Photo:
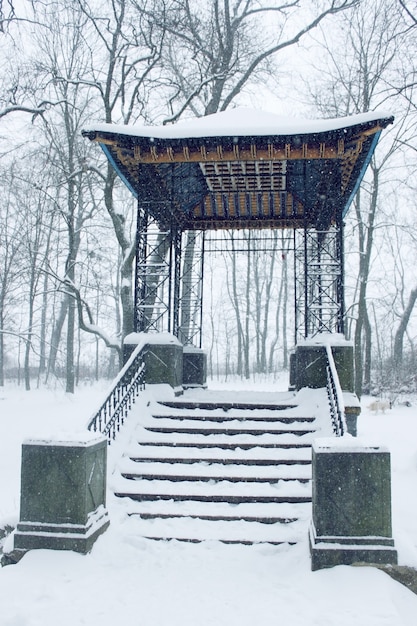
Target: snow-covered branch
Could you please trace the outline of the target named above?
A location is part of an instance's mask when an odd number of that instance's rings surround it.
[[[88,304],[83,298],[79,289],[68,277],[62,278],[53,272],[46,272],[49,274],[60,283],[60,291],[62,291],[75,299],[77,307],[78,321],[80,329],[91,334],[93,334],[103,340],[107,348],[115,349],[120,357],[121,354],[121,348],[120,343],[117,338],[112,338],[108,336],[106,332],[95,324],[92,312]]]
[[[12,113],[19,112],[28,113],[33,116],[33,120],[38,116],[42,116],[46,111],[50,107],[56,106],[64,103],[68,104],[66,100],[54,101],[49,101],[45,100],[34,106],[15,104],[11,104],[0,110],[0,119],[5,116]]]

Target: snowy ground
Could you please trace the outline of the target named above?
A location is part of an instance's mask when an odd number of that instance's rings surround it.
[[[310,569],[307,540],[295,547],[247,546],[227,546],[214,542],[195,545],[173,542],[168,543],[145,540],[136,535],[131,521],[117,512],[111,496],[107,502],[112,523],[88,556],[43,550],[28,553],[18,565],[0,569],[0,626],[99,626],[112,626],[119,622],[126,626],[213,626],[243,626],[266,622],[294,626],[416,626],[417,596],[379,570],[367,567],[338,567],[313,573]],[[85,387],[72,399],[60,391],[39,390],[28,393],[14,388],[0,389],[0,526],[16,524],[19,512],[20,447],[26,437],[79,429],[94,410],[103,393],[103,388]],[[392,455],[392,475],[394,536],[401,564],[417,567],[417,507],[415,495],[417,480],[417,399],[411,407],[398,406],[384,414],[372,414],[368,407],[371,400],[364,398],[358,433],[390,447]],[[254,388],[272,391],[270,383],[258,383]],[[117,444],[110,455],[117,454]]]

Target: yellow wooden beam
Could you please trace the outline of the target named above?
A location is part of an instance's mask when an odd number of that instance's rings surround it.
[[[123,165],[128,166],[136,164],[153,164],[178,162],[176,163],[191,162],[199,163],[210,162],[238,161],[243,162],[300,160],[335,159],[341,159],[346,152],[341,152],[340,145],[336,144],[332,145],[322,143],[318,145],[312,145],[305,143],[296,148],[288,144],[277,146],[270,144],[267,148],[260,149],[254,143],[247,149],[235,147],[231,150],[226,150],[220,145],[210,150],[205,146],[191,150],[187,145],[177,151],[171,146],[160,148],[152,146],[148,149],[138,147],[130,148],[120,146],[117,141],[98,138],[94,141],[105,144],[113,149],[117,157]]]

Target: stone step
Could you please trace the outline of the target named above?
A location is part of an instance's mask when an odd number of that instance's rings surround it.
[[[138,463],[157,461],[169,463],[181,462],[188,463],[227,463],[239,465],[269,465],[284,464],[289,465],[298,464],[311,465],[311,445],[306,443],[301,445],[276,446],[251,444],[247,445],[240,443],[225,445],[215,444],[208,442],[203,446],[188,443],[184,438],[179,442],[161,442],[153,441],[131,444],[124,455]]]
[[[281,481],[262,483],[254,483],[250,481],[240,481],[236,482],[227,480],[197,481],[193,480],[177,482],[164,478],[151,480],[130,480],[120,477],[115,483],[116,495],[130,497],[136,499],[164,499],[193,500],[227,502],[302,502],[311,501],[311,485],[302,483],[296,480]]]
[[[224,474],[217,476],[192,475],[174,474],[132,473],[130,472],[122,472],[122,476],[129,480],[149,480],[160,481],[167,480],[175,482],[185,481],[188,482],[220,482],[225,481],[239,483],[262,483],[275,484],[281,481],[287,482],[292,481],[296,481],[302,483],[307,483],[311,480],[310,478],[294,477],[262,477],[228,476]]]
[[[211,501],[205,502],[183,500],[183,501],[166,500],[146,501],[135,501],[130,502],[129,509],[129,516],[138,515],[144,519],[169,518],[182,518],[203,519],[210,521],[229,521],[233,520],[256,521],[263,524],[281,523],[285,524],[299,520],[306,521],[311,518],[311,503],[307,502],[301,503],[241,503],[215,502]]]
[[[230,401],[209,401],[207,402],[198,400],[172,400],[168,401],[161,401],[157,404],[173,408],[190,409],[215,410],[221,409],[227,411],[232,409],[243,410],[266,410],[279,411],[293,409],[297,407],[297,404],[289,402],[276,404],[270,403],[265,403]]]
[[[224,503],[234,504],[247,503],[273,503],[277,504],[282,503],[311,503],[311,495],[300,496],[291,496],[287,495],[279,496],[255,495],[234,495],[230,494],[220,495],[209,495],[202,493],[196,494],[161,492],[146,492],[141,489],[141,491],[123,489],[115,491],[115,496],[121,498],[129,498],[139,501],[148,501],[171,500],[179,502],[190,501]]]
[[[299,412],[291,401],[280,404],[260,402],[213,401],[178,399],[157,404],[152,417],[146,417],[138,423],[135,439],[119,463],[119,474],[111,476],[112,488],[116,498],[127,499],[130,504],[124,504],[129,516],[136,520],[138,534],[153,539],[191,541],[215,540],[230,543],[295,543],[307,535],[306,525],[311,513],[311,445],[316,433],[314,417]]]
[[[165,414],[154,414],[153,417],[158,420],[174,420],[183,421],[188,420],[192,421],[216,423],[229,423],[233,421],[242,422],[260,422],[266,425],[273,423],[291,424],[296,423],[313,423],[316,419],[313,417],[295,416],[271,416],[267,415],[247,416],[239,414],[240,415],[213,415],[197,413],[198,414],[182,413],[169,413]]]
[[[170,434],[208,435],[225,435],[229,437],[237,435],[248,435],[261,436],[266,434],[272,436],[292,434],[299,436],[315,433],[315,429],[306,429],[293,427],[285,429],[271,429],[271,426],[267,429],[260,427],[234,427],[222,428],[203,423],[198,426],[184,426],[180,425],[176,426],[146,426],[146,430],[153,433]]]
[[[209,464],[203,461],[196,467],[190,467],[189,463],[182,463],[177,460],[173,465],[156,459],[155,461],[138,463],[127,458],[119,469],[123,476],[131,480],[137,480],[144,479],[148,480],[155,479],[161,480],[165,477],[170,480],[178,481],[182,480],[215,481],[224,480],[236,482],[242,481],[261,482],[272,482],[294,480],[305,482],[311,481],[311,466],[307,465],[293,464],[289,465],[283,464],[277,464],[257,466],[243,464],[216,462]]]
[[[240,466],[240,465],[261,467],[264,466],[292,466],[294,465],[311,466],[311,460],[305,459],[284,458],[279,460],[270,458],[232,458],[221,458],[222,465]],[[158,447],[153,457],[149,455],[141,457],[134,456],[130,457],[131,461],[139,464],[143,463],[145,464],[157,461],[160,465],[190,464],[194,464],[198,463],[206,465],[211,465],[219,462],[220,457],[205,458],[201,457],[184,457],[179,456],[175,457],[171,456],[160,457]],[[175,448],[178,453],[179,451]]]
[[[137,515],[131,522],[137,530],[138,534],[146,538],[158,540],[176,540],[189,542],[216,541],[233,544],[247,544],[266,543],[277,545],[286,543],[292,545],[305,538],[305,526],[296,522],[285,524],[278,523],[264,524],[256,521],[236,520],[231,520],[213,523],[212,521],[199,518],[162,518],[146,519]]]
[[[234,516],[199,515],[194,514],[188,515],[172,515],[164,513],[129,513],[129,516],[139,515],[141,519],[147,520],[162,519],[196,519],[214,522],[227,521],[225,522],[234,521],[256,522],[262,524],[288,524],[299,520],[297,518],[275,517],[265,518],[236,515]]]
[[[176,449],[181,448],[200,450],[214,450],[214,449],[234,451],[239,450],[252,450],[256,449],[263,450],[311,450],[311,441],[301,443],[285,442],[278,441],[277,443],[269,442],[264,443],[254,440],[251,442],[245,442],[237,441],[233,443],[222,441],[206,441],[202,440],[198,441],[173,441],[169,439],[161,439],[159,440],[140,441],[140,447],[163,447]]]

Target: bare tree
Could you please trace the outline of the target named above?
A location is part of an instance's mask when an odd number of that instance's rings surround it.
[[[25,217],[24,223],[22,228],[23,246],[22,246],[24,266],[22,270],[23,274],[26,296],[26,306],[27,310],[24,357],[24,373],[25,389],[30,391],[31,383],[31,355],[35,348],[35,335],[40,336],[40,331],[36,317],[37,304],[41,294],[42,274],[46,267],[50,236],[50,218],[48,214],[48,205],[41,196],[34,197],[33,192],[25,180],[19,189],[19,208],[24,211]],[[39,353],[39,339],[37,349]]]
[[[296,44],[328,17],[351,8],[357,4],[357,0],[330,0],[321,4],[305,2],[278,2],[274,0],[266,5],[252,0],[212,0],[205,5],[195,0],[157,0],[151,12],[145,7],[145,11],[156,26],[166,32],[166,45],[163,50],[164,58],[165,79],[170,92],[169,101],[170,115],[165,119],[165,123],[177,121],[185,112],[194,116],[208,115],[228,108],[247,85],[268,76],[268,61]]]
[[[163,32],[155,34],[144,10],[137,11],[129,0],[115,0],[110,7],[104,3],[97,10],[96,5],[85,0],[74,0],[87,21],[84,37],[90,50],[91,60],[89,71],[84,73],[83,82],[94,89],[96,97],[96,110],[95,117],[110,123],[115,122],[124,124],[135,123],[144,113],[152,72],[160,61]],[[121,254],[120,276],[123,336],[132,331],[134,326],[132,284],[132,265],[135,254],[135,242],[128,227],[131,223],[122,207],[116,202],[115,191],[117,180],[112,166],[108,163],[103,174],[98,168],[93,167],[104,186],[104,204],[110,217]],[[59,80],[66,82],[68,77],[60,74]],[[148,8],[149,2],[143,2],[143,7]],[[97,57],[101,60],[99,65],[95,65]]]
[[[325,44],[327,65],[321,68],[322,77],[316,81],[314,102],[316,107],[328,116],[340,116],[364,112],[395,101],[398,94],[398,86],[403,79],[402,65],[404,61],[403,48],[407,35],[407,30],[401,17],[398,4],[395,0],[362,1],[353,11],[348,21],[342,14],[340,27],[337,32],[338,47],[322,33]],[[381,219],[380,214],[384,181],[393,156],[399,150],[401,141],[410,134],[410,122],[406,110],[402,107],[403,116],[397,122],[395,129],[379,148],[370,165],[370,172],[354,202],[354,208],[349,220],[353,214],[356,219],[352,225],[358,236],[358,263],[356,284],[353,297],[355,324],[354,332],[355,352],[356,392],[360,396],[363,388],[369,389],[371,374],[372,350],[372,328],[368,307],[368,288],[374,249],[375,234]]]
[[[3,32],[4,28],[4,23],[7,22],[15,16],[15,12],[14,7],[13,0],[0,0],[0,31]]]
[[[399,324],[394,337],[393,355],[394,365],[397,371],[401,368],[403,361],[403,348],[404,338],[411,315],[417,300],[417,286],[410,291],[409,297],[400,320]]]
[[[4,386],[5,378],[6,344],[6,337],[16,335],[17,330],[13,323],[13,308],[16,304],[16,298],[21,286],[21,266],[20,261],[23,244],[22,233],[22,228],[24,224],[24,214],[19,209],[14,197],[13,188],[15,183],[13,168],[6,176],[5,172],[1,178],[1,188],[2,202],[0,208],[0,386]]]
[[[49,109],[57,104],[56,99],[50,99],[45,92],[45,85],[39,72],[37,65],[30,62],[30,53],[22,43],[26,37],[30,36],[27,29],[29,25],[37,33],[44,30],[45,25],[35,20],[34,6],[31,0],[26,0],[22,3],[16,3],[11,0],[0,0],[0,31],[1,39],[0,58],[2,62],[2,71],[0,77],[0,121],[7,117],[19,121],[21,113],[29,115],[32,122],[46,113]]]
[[[412,3],[407,2],[404,0],[398,0],[399,3],[404,11],[406,15],[410,19],[413,24],[417,26],[417,14],[415,8],[411,9],[409,5]]]
[[[279,279],[279,289],[274,303],[275,311],[275,317],[274,330],[270,341],[268,361],[268,372],[275,372],[274,364],[274,360],[278,342],[282,339],[282,349],[283,353],[282,366],[286,370],[288,366],[288,346],[289,344],[287,335],[288,325],[287,321],[288,317],[289,297],[288,299],[289,291],[288,253],[290,246],[290,239],[285,236],[285,232],[283,231],[279,234],[281,254],[281,263]]]

